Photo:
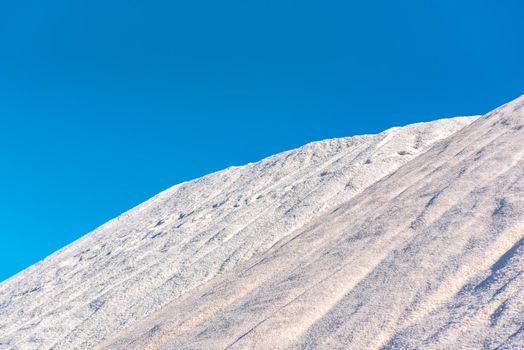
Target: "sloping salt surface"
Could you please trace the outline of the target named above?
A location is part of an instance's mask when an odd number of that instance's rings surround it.
[[[259,256],[272,247],[304,231],[303,227],[317,217],[316,225],[331,220],[327,213],[354,197],[383,177],[388,175],[477,118],[450,119],[395,128],[379,134],[321,141],[241,167],[234,167],[173,187],[99,228],[39,263],[0,284],[0,349],[87,349],[152,313],[207,282],[216,279],[254,256]],[[263,315],[279,305],[276,300],[286,300],[280,287],[269,281],[265,288],[276,293],[263,303],[268,306]],[[283,264],[289,268],[308,260],[308,249],[304,246],[285,258]],[[196,310],[213,299],[215,307],[222,307],[220,296],[214,291],[207,298],[192,301]],[[349,219],[357,223],[369,210],[357,203]],[[247,288],[262,288],[263,284],[243,284],[236,278],[231,281],[223,280],[226,285],[236,283],[239,293]],[[176,344],[199,344],[198,338],[193,340],[189,333],[183,333]],[[334,240],[340,227],[329,233],[330,223],[321,230]],[[263,264],[251,271],[265,270],[259,277],[273,275]],[[192,304],[178,304],[175,308],[187,305],[187,317],[200,317],[191,313]],[[301,276],[297,281],[305,284],[297,292],[314,281]],[[231,339],[221,334],[217,344],[227,344]],[[358,241],[345,254],[357,249],[363,241]],[[259,318],[254,314],[249,319],[258,322]],[[237,332],[252,323],[246,322]],[[240,293],[236,298],[249,296]],[[212,342],[203,345],[213,347]],[[222,329],[219,322],[217,332]],[[203,315],[202,322],[208,322]]]
[[[160,310],[126,328],[97,348],[119,349],[524,349],[524,96],[469,125],[357,195],[284,237],[270,249],[165,306]]]

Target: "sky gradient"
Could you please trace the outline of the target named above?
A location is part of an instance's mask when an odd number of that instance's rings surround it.
[[[524,31],[522,21],[523,1],[341,1],[96,1],[19,1],[0,3],[0,282],[169,186],[230,166],[239,165],[316,140],[382,131],[388,127],[460,115],[482,114],[524,93]]]

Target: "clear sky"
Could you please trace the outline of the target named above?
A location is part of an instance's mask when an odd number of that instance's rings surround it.
[[[522,0],[360,1],[254,1],[58,0],[36,1],[19,0],[0,3],[0,280],[5,279],[167,187],[231,165],[239,165],[319,139],[378,132],[392,126],[459,115],[481,114],[524,93],[524,5]]]

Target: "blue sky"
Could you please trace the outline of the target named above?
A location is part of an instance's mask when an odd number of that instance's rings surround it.
[[[1,2],[0,8],[0,281],[17,272],[169,186],[232,165],[239,165],[319,139],[378,132],[391,126],[445,117],[483,113],[524,93],[524,54],[522,17],[523,1],[437,1],[164,1],[96,1],[19,1]]]

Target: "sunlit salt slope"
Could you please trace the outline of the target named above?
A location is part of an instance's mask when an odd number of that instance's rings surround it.
[[[524,346],[524,240],[524,97],[480,118],[456,118],[392,129],[380,134],[321,141],[241,167],[234,167],[168,189],[0,285],[0,349],[235,349],[321,348],[326,349],[421,348],[516,348]]]
[[[392,129],[380,134],[321,141],[241,167],[234,167],[173,187],[103,226],[0,285],[0,348],[41,349],[79,349],[90,348],[136,321],[251,258],[259,256],[281,240],[294,234],[315,217],[320,217],[361,192],[381,178],[390,174],[434,144],[470,123],[475,118],[456,118]]]
[[[326,201],[333,204],[329,211],[306,221],[304,225],[285,235],[272,247],[177,299],[106,340],[97,348],[114,349],[452,349],[524,349],[524,96],[465,127],[383,178],[343,201]],[[441,124],[431,126],[432,130],[439,129]],[[366,160],[359,167],[365,170]]]

